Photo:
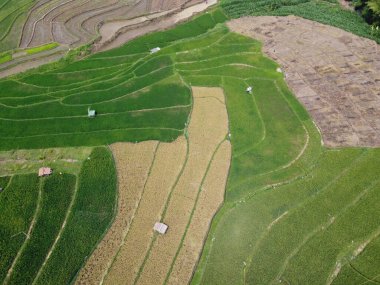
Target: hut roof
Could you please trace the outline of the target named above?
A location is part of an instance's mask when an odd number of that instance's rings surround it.
[[[158,222],[156,222],[154,226],[154,230],[162,234],[165,234],[168,228],[168,226],[166,224]]]

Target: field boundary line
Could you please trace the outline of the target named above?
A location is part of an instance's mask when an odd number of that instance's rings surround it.
[[[167,273],[164,281],[163,284],[166,285],[171,274],[175,263],[182,247],[194,214],[197,207],[198,201],[201,193],[203,189],[202,188],[211,167],[211,165],[214,160],[216,154],[220,148],[222,144],[226,141],[225,137],[222,141],[220,141],[214,150],[212,155],[203,175],[198,191],[197,195],[194,201],[194,204],[184,231],[181,238],[180,243],[177,248],[177,250],[170,265],[169,269]],[[199,260],[200,256],[198,256]]]
[[[4,285],[8,284],[10,278],[13,272],[15,266],[18,260],[26,247],[32,233],[37,220],[39,217],[40,212],[41,208],[41,203],[43,192],[44,181],[43,180],[39,182],[39,188],[38,195],[35,212],[34,213],[33,218],[30,224],[28,231],[26,235],[26,238],[23,243],[12,263],[11,267],[10,267],[4,280]]]
[[[141,79],[142,77],[146,77],[152,74],[153,73],[157,73],[165,69],[173,68],[173,65],[169,65],[171,66],[166,66],[145,74],[144,76],[137,76],[132,72],[134,76],[118,84],[108,88],[104,89],[100,89],[88,91],[84,90],[78,93],[60,97],[55,97],[58,98],[62,98],[62,101],[63,100],[69,97],[75,96],[79,96],[84,94],[93,93],[101,91],[105,92],[120,86],[121,85],[128,83],[133,80],[136,79]],[[167,77],[166,77],[151,84],[145,86],[132,92],[125,94],[122,95],[118,97],[106,100],[94,102],[91,103],[93,104],[98,104],[107,102],[127,96],[131,93],[141,90],[158,83],[166,79],[171,76],[171,75]],[[89,103],[79,104],[75,104],[61,103],[62,105],[73,106],[85,106],[89,105]],[[93,84],[97,84],[100,82],[96,82]],[[57,92],[61,92],[63,91],[59,91]],[[73,91],[73,88],[72,90],[69,91]]]
[[[300,159],[306,150],[309,144],[310,139],[310,135],[308,130],[304,123],[300,118],[296,111],[293,108],[286,97],[285,96],[280,88],[279,88],[276,80],[274,80],[275,85],[277,89],[287,103],[289,108],[299,121],[304,131],[306,138],[304,145],[301,150],[295,158],[290,161],[285,165],[283,165],[275,169],[262,173],[260,173],[251,177],[245,179],[241,181],[241,182],[230,187],[230,190],[234,189],[250,181],[259,176],[262,176],[270,174],[279,171],[283,170],[290,167]]]
[[[82,263],[80,268],[79,268],[74,276],[71,280],[70,284],[74,284],[77,282],[75,282],[82,269],[83,269],[89,258],[94,252],[97,248],[108,232],[115,220],[118,208],[119,193],[118,189],[119,185],[118,179],[116,179],[116,189],[117,189],[114,202],[115,204],[113,215],[113,217],[109,224],[99,239],[90,252],[86,257]],[[110,145],[105,146],[107,149],[111,154],[113,160],[114,170],[117,177],[117,174],[116,161],[112,151]]]
[[[302,201],[289,210],[287,216],[289,216],[295,211],[303,206],[308,202],[314,199],[320,194],[333,185],[342,177],[352,168],[353,168],[356,163],[364,158],[367,153],[368,152],[364,151],[353,160],[350,164],[345,166],[339,174],[338,174],[331,180],[320,189],[313,197],[307,198]],[[251,252],[246,260],[246,264],[245,267],[249,267],[251,263],[256,250],[259,248],[259,244],[263,241],[272,229],[271,227],[269,230],[265,230],[260,236],[258,240],[257,240],[252,248]],[[274,188],[269,186],[269,190]],[[280,185],[278,186],[282,186],[284,185]],[[245,277],[244,275],[244,279],[246,279]]]
[[[175,65],[186,64],[198,63],[207,62],[217,59],[222,59],[228,57],[232,57],[236,56],[236,57],[242,54],[255,55],[260,55],[260,53],[256,52],[239,52],[239,54],[233,53],[220,56],[209,57],[208,59],[199,60],[187,61],[176,61]],[[188,52],[179,52],[175,54],[177,55],[182,53],[186,54]],[[229,45],[222,45],[218,44],[221,46],[231,46]]]
[[[149,112],[162,110],[179,109],[186,108],[190,107],[190,103],[189,105],[176,105],[164,107],[154,108],[131,110],[122,112],[108,113],[103,113],[96,116],[98,117],[102,117],[115,115],[120,114],[134,113],[143,112]],[[18,119],[16,119],[0,118],[0,120],[7,121],[39,121],[50,120],[61,119],[82,118],[86,118],[89,116],[87,115],[79,115],[75,116],[57,117],[34,118]]]
[[[175,182],[172,186],[167,199],[163,210],[162,211],[160,216],[162,221],[162,217],[164,217],[167,211],[168,207],[173,195],[173,193],[187,165],[189,157],[190,149],[190,147],[188,135],[188,129],[189,123],[191,119],[194,106],[193,101],[194,101],[192,88],[190,88],[190,86],[186,84],[190,89],[191,94],[190,98],[191,102],[191,108],[184,130],[184,134],[186,141],[186,154],[184,162],[182,167],[176,178]],[[157,234],[154,234],[147,251],[142,263],[138,271],[135,279],[132,285],[136,285],[144,269],[146,263],[151,253],[151,251],[154,245],[157,238]],[[182,81],[183,81],[183,79],[181,75],[179,75]]]
[[[335,267],[332,269],[336,269],[333,271],[329,271],[333,273],[331,273],[326,281],[326,285],[331,285],[332,283],[336,278],[339,274],[342,264],[342,259],[341,260],[337,261]],[[356,258],[365,248],[365,247],[380,235],[380,227],[378,227],[369,237],[364,244],[365,245],[361,251],[357,253],[354,252],[358,250],[358,248],[355,249],[352,256],[352,259]],[[352,264],[350,260],[346,260],[346,264],[342,265],[348,265],[347,264],[357,273],[368,280],[360,284],[365,284],[369,282],[372,282],[376,284],[379,284],[380,282],[376,280],[373,280],[373,278],[380,276],[380,274],[376,276],[371,279],[355,268]],[[378,179],[375,181],[377,182],[380,180]],[[376,183],[371,183],[374,184]]]
[[[102,132],[120,131],[137,130],[169,130],[181,132],[184,130],[182,129],[159,127],[157,128],[153,127],[143,127],[141,128],[127,128],[107,129],[93,131],[64,133],[45,134],[35,135],[16,137],[2,137],[2,139],[19,139],[26,138],[50,136],[54,136],[71,135],[75,135],[91,133]]]
[[[276,277],[272,280],[272,284],[276,280],[281,277],[281,276],[286,270],[286,268],[293,257],[301,250],[303,246],[307,244],[309,240],[313,238],[317,234],[322,231],[324,231],[330,227],[336,220],[338,218],[344,215],[347,211],[349,209],[357,205],[361,198],[367,194],[370,191],[379,183],[380,179],[376,179],[378,180],[373,181],[370,185],[360,192],[351,202],[347,204],[339,211],[335,215],[331,216],[327,222],[319,225],[312,231],[308,234],[305,237],[298,246],[294,248],[294,249],[285,259]]]
[[[257,103],[254,95],[252,93],[251,96],[254,107],[256,110],[262,126],[262,136],[259,141],[255,143],[249,147],[236,153],[238,154],[233,155],[233,158],[236,158],[250,151],[259,145],[265,140],[266,136],[266,125],[264,121],[260,110]],[[244,79],[244,83],[248,86],[249,84]]]
[[[32,283],[32,285],[36,284],[36,283],[41,275],[52,253],[55,249],[65,229],[67,222],[67,221],[71,215],[73,206],[75,204],[77,196],[79,183],[79,176],[75,175],[76,179],[76,183],[74,192],[68,208],[67,209],[65,217],[61,226],[61,228],[58,233],[54,242],[50,248],[44,260],[44,261],[38,271]]]
[[[137,204],[133,213],[130,219],[124,236],[123,237],[121,244],[120,244],[116,253],[112,259],[111,262],[103,275],[99,285],[103,284],[104,280],[110,272],[110,268],[111,269],[119,254],[128,237],[129,232],[132,225],[134,221],[134,219],[139,209],[140,204],[148,182],[150,177],[151,172],[153,168],[154,164],[156,160],[156,157],[159,146],[162,142],[158,141],[153,153],[152,161],[149,167],[148,173],[143,185],[142,190],[138,199]]]

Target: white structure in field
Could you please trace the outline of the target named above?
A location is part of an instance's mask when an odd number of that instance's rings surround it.
[[[161,234],[165,234],[168,228],[168,226],[166,224],[158,222],[156,222],[153,229]]]
[[[250,94],[252,94],[252,88],[250,85],[248,88],[247,86],[246,92]]]
[[[277,72],[282,73],[282,70],[279,66],[276,70]]]
[[[95,110],[91,110],[89,106],[88,111],[88,117],[90,118],[94,118],[96,114],[96,111]]]
[[[161,48],[157,47],[150,50],[151,55],[152,54],[157,52],[161,50],[159,49]]]

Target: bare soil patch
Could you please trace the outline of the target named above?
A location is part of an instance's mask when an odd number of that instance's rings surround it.
[[[81,271],[76,281],[76,284],[100,284],[119,249],[123,244],[133,218],[136,212],[148,174],[150,168],[153,161],[155,150],[158,144],[158,141],[149,141],[136,144],[128,143],[117,143],[112,145],[111,148],[114,156],[117,169],[118,183],[118,208],[115,220],[105,236],[87,262],[85,266]]]
[[[364,146],[375,147],[380,146],[380,54],[379,47],[374,41],[360,37],[336,28],[293,16],[281,17],[261,16],[263,17],[246,17],[230,21],[228,25],[231,30],[264,41],[264,52],[278,62],[286,73],[286,80],[296,96],[309,112],[317,124],[322,133],[324,143],[329,147],[346,146]]]
[[[119,21],[106,23],[104,28],[100,29],[101,41],[95,44],[95,51],[103,51],[118,47],[133,39],[148,33],[161,30],[167,29],[174,26],[177,23],[183,21],[217,3],[217,0],[210,0],[212,1],[198,3],[188,7],[186,1],[178,3],[177,5],[169,5],[164,9],[167,13],[161,12],[146,16],[137,17],[132,21]],[[113,31],[110,36],[109,31]]]

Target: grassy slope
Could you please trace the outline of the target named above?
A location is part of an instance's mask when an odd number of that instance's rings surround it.
[[[373,39],[380,43],[380,38],[374,36],[371,32],[371,27],[355,12],[343,9],[337,0],[256,0],[252,1],[244,0],[222,0],[221,5],[228,15],[234,18],[251,15],[256,16],[266,15],[279,16],[296,15],[308,19],[320,22],[329,25],[334,26],[361,36]]]

